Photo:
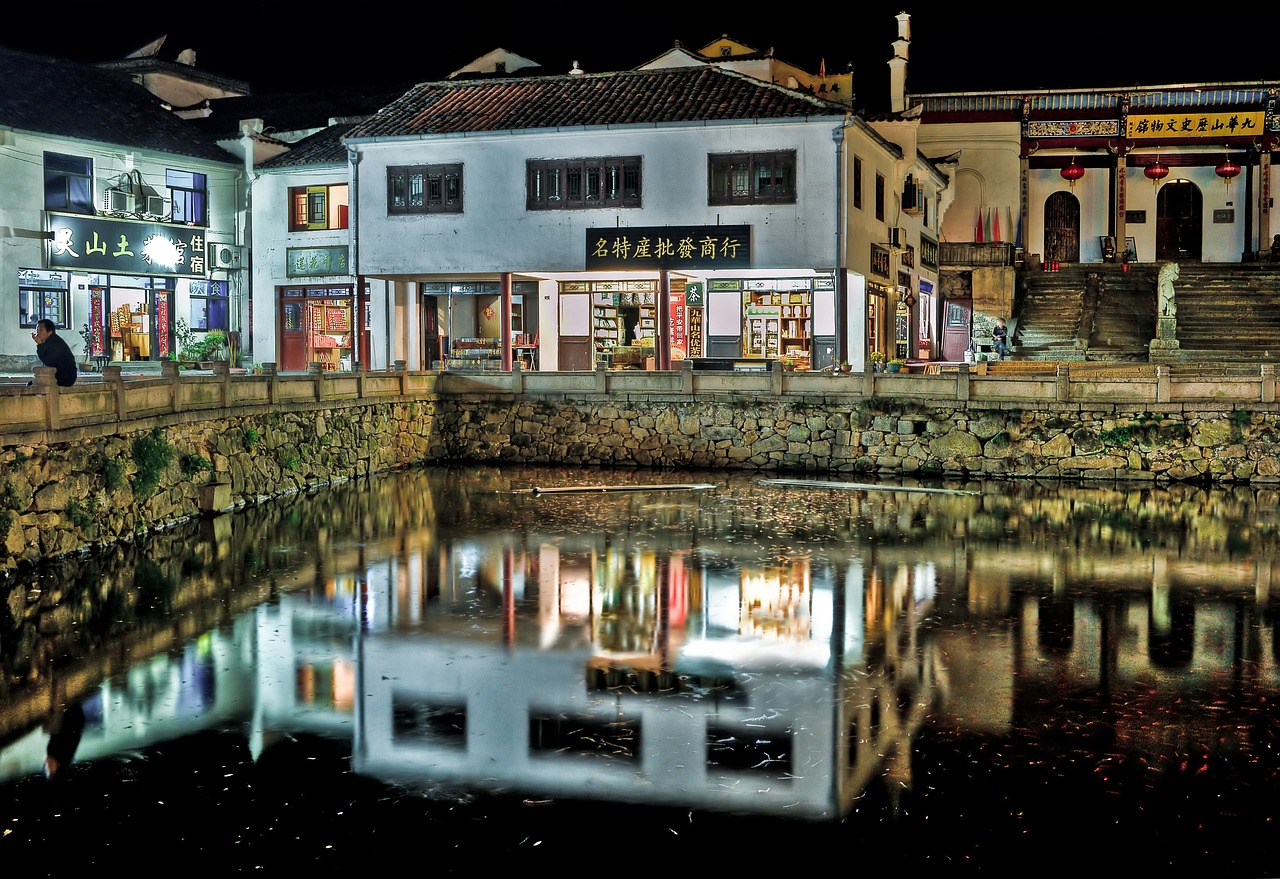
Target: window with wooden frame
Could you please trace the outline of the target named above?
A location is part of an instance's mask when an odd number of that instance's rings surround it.
[[[885,178],[883,174],[877,173],[875,180],[875,219],[883,221],[885,218]]]
[[[400,214],[462,213],[463,209],[463,163],[449,164],[405,166],[390,166],[387,171],[388,199],[388,214]]]
[[[531,210],[575,210],[580,209],[641,207],[642,183],[642,162],[639,156],[527,160],[526,165],[527,172],[526,209]]]
[[[852,192],[853,208],[861,210],[863,206],[863,198],[862,191],[863,187],[862,170],[862,161],[860,157],[854,156],[853,160],[852,183]]]
[[[290,211],[289,232],[301,231],[343,229],[348,228],[349,207],[348,198],[349,188],[347,184],[289,187]]]
[[[715,154],[709,155],[708,188],[708,203],[712,205],[774,203],[796,203],[796,183],[795,176],[796,154],[794,150],[757,153]]]

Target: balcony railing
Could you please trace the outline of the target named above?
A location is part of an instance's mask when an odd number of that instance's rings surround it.
[[[971,266],[1014,266],[1016,246],[1008,242],[941,242],[939,256],[941,266],[948,267]]]

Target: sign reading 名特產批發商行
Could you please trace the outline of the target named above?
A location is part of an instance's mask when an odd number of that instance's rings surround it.
[[[620,269],[624,268],[673,269],[747,268],[751,265],[750,242],[750,225],[726,226],[625,227],[588,229],[586,243],[586,269]]]

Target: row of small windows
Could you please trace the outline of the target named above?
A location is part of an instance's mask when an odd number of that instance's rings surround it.
[[[121,192],[122,200],[116,204],[107,199],[101,206],[101,212],[147,214],[173,222],[202,226],[208,226],[207,176],[201,173],[169,169],[164,173],[169,198],[154,203],[149,200],[132,201]],[[100,211],[94,199],[93,163],[91,158],[46,151],[43,157],[45,209],[93,216]]]
[[[562,210],[641,207],[643,190],[641,156],[531,160],[526,163],[526,209],[531,210]],[[796,152],[790,150],[747,154],[712,155],[708,157],[708,203],[712,205],[754,204],[788,204],[796,202]],[[456,213],[463,211],[462,164],[388,167],[387,174],[389,214]],[[304,206],[295,200],[295,217],[305,215]]]
[[[643,193],[641,156],[532,160],[526,163],[526,210],[562,210],[641,207]],[[795,204],[797,195],[795,150],[756,153],[718,154],[708,156],[708,205]],[[388,211],[392,214],[419,213],[458,213],[462,211],[462,164],[389,167],[388,171]],[[313,205],[309,212],[302,195],[295,195],[293,231],[311,228],[346,228],[344,207],[342,226],[316,225],[321,210]],[[874,181],[874,218],[886,219],[886,176],[876,171]],[[863,210],[863,161],[854,156],[852,190],[853,208]],[[929,203],[918,186],[911,191],[915,199],[903,209],[927,215]],[[314,191],[307,196],[316,199]]]

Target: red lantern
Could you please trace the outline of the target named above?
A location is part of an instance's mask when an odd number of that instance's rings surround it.
[[[1158,185],[1160,181],[1168,175],[1170,171],[1169,167],[1163,163],[1157,158],[1156,162],[1145,167],[1143,172],[1145,176],[1153,182],[1153,185]]]
[[[1075,183],[1085,175],[1085,169],[1081,166],[1076,164],[1073,157],[1071,164],[1062,168],[1060,173],[1063,179],[1067,180],[1072,188],[1074,188]]]
[[[1220,177],[1224,179],[1225,184],[1229,186],[1231,179],[1238,175],[1241,170],[1240,165],[1234,162],[1227,156],[1215,169],[1215,173]]]

